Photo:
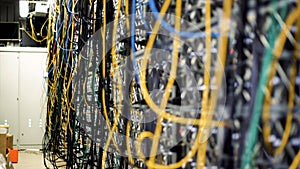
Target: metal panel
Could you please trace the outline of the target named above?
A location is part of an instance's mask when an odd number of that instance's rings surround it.
[[[8,4],[7,7],[8,12],[7,10],[8,15],[7,17],[8,19],[8,21],[13,21],[14,19],[14,5],[12,4]]]
[[[4,6],[0,5],[0,21],[5,21],[6,15],[5,13],[6,11]]]
[[[0,0],[0,15],[1,13],[0,21],[3,22],[9,22],[18,21],[19,19],[19,0]]]
[[[42,137],[44,132],[43,107],[45,100],[45,94],[43,93],[44,89],[44,78],[43,78],[45,70],[47,53],[29,53],[21,52],[20,55],[19,88],[19,95],[20,99],[19,103],[20,109],[20,145],[38,144],[42,144]]]
[[[18,64],[18,53],[6,52],[0,52],[0,124],[4,124],[6,123],[10,125],[10,133],[14,134],[14,144],[16,144],[18,140],[18,132],[19,128],[18,115]]]

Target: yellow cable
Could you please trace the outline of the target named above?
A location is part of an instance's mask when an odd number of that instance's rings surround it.
[[[118,121],[120,115],[119,111],[116,115],[116,119],[115,120],[112,128],[109,134],[109,136],[107,140],[106,141],[105,147],[104,148],[104,152],[102,158],[102,165],[103,163],[102,167],[101,165],[102,169],[105,169],[105,162],[106,160],[108,147],[112,139],[113,134],[117,127]]]
[[[145,160],[145,156],[141,148],[142,144],[142,141],[146,138],[152,139],[153,142],[153,138],[156,137],[154,133],[153,135],[153,133],[148,131],[143,131],[145,132],[142,132],[138,135],[137,140],[136,147],[138,148],[136,149],[137,155],[141,158],[139,159]],[[156,155],[150,155],[150,160],[151,158],[152,157]],[[153,144],[151,147],[153,148]]]
[[[289,168],[290,169],[297,169],[299,167],[300,159],[300,150],[295,157],[292,163]]]
[[[149,56],[159,28],[160,24],[161,24],[159,20],[155,23],[155,24],[150,37],[146,46],[145,52],[142,61],[140,77],[141,81],[141,91],[144,98],[149,107],[157,114],[165,119],[170,119],[171,121],[183,124],[187,124],[196,123],[200,124],[201,123],[199,119],[178,117],[169,113],[166,112],[158,106],[156,104],[152,99],[147,88],[146,83],[145,75],[146,73],[147,63]],[[163,5],[160,12],[160,17],[163,18],[169,6],[171,1],[170,0],[166,0]],[[222,51],[226,53],[227,48]]]
[[[102,37],[102,71],[103,77],[105,80],[106,76],[106,72],[105,74],[106,68],[106,50],[106,34],[105,36],[106,30],[106,0],[103,0],[103,11],[104,15],[103,20],[103,27],[101,31]],[[105,97],[105,88],[102,88],[102,102],[104,113],[104,114],[108,128],[109,132],[111,132],[111,130],[108,116],[106,108]],[[114,142],[116,148],[118,149],[118,147],[116,143]]]
[[[126,126],[126,146],[128,158],[129,163],[132,165],[134,169],[141,169],[139,168],[134,166],[135,165],[134,160],[132,156],[131,148],[130,143],[130,122],[128,119]],[[142,157],[145,155],[141,154],[139,155]],[[138,152],[142,152],[140,151],[142,150],[138,149]],[[140,142],[137,142],[137,144],[140,144]],[[140,146],[137,147],[139,148]]]
[[[128,29],[130,28],[129,17],[128,19],[129,15],[129,0],[124,1],[126,2],[125,8],[126,20],[126,25]],[[128,32],[130,32],[129,30]]]
[[[176,78],[177,67],[178,63],[178,59],[180,44],[180,37],[178,34],[174,36],[172,62],[170,74],[163,97],[159,108],[164,111],[167,105],[170,94],[170,92],[172,88]],[[162,117],[158,117],[154,136],[152,136],[152,145],[149,162],[147,162],[149,169],[154,168],[153,166],[152,166],[148,164],[154,164],[156,160],[156,155],[160,137],[160,135],[162,128],[162,123],[163,119]],[[175,19],[175,30],[179,32],[180,31],[181,21],[181,14],[182,2],[181,0],[177,0],[176,2]]]
[[[292,25],[296,20],[300,14],[300,2],[298,1],[297,7],[291,12],[286,21],[285,25],[281,31],[277,43],[276,41],[275,47],[273,53],[275,59],[279,59],[281,55],[284,45],[285,42],[287,37],[286,36],[286,31],[287,33],[290,29]]]
[[[205,121],[209,123],[211,122],[206,121],[211,119],[206,118],[206,114],[209,113],[208,100],[210,88],[210,78],[211,58],[211,13],[210,0],[206,0],[205,7],[206,14],[205,15],[205,23],[206,43],[206,61],[204,67],[204,84],[205,88],[203,92],[202,101],[202,107],[201,120]],[[198,150],[197,155],[197,169],[204,168],[206,159],[206,146],[207,146],[206,142],[201,144]],[[206,125],[208,126],[204,126],[204,130],[209,130],[210,126]]]
[[[40,36],[43,36],[43,32],[42,31],[47,22],[48,22],[49,18],[47,18],[45,22],[43,24],[40,30]]]
[[[111,54],[112,54],[113,67],[117,69],[116,57],[115,46],[116,40],[116,36],[118,20],[121,8],[121,6],[122,0],[119,0],[118,2],[118,6],[115,18],[113,31],[112,44]],[[120,116],[119,107],[121,107],[121,102],[119,102],[119,105],[116,112],[116,115],[113,126],[110,132],[109,136],[107,140],[104,148],[104,152],[102,158],[102,169],[106,168],[105,167],[105,163],[107,155],[107,150],[112,138],[113,134],[115,131],[117,127],[119,116]],[[122,92],[121,81],[120,76],[118,71],[117,70],[118,84],[119,82],[118,87],[120,92],[119,94],[121,99],[118,100],[122,100],[123,95]],[[118,151],[120,151],[117,145],[115,145]],[[105,75],[105,70],[103,69],[104,77]],[[102,97],[103,101],[106,98]],[[104,108],[104,112],[106,109],[107,108]],[[108,120],[108,119],[106,116],[106,120]],[[103,95],[102,96],[106,95],[103,93]],[[104,31],[106,30],[104,27]],[[105,64],[104,60],[103,63]],[[102,91],[104,92],[104,89]],[[104,105],[105,107],[105,102]],[[109,125],[108,128],[110,127]],[[104,17],[106,17],[105,15]],[[105,115],[107,116],[107,114]],[[104,55],[103,56],[104,58]]]
[[[106,38],[105,34],[106,30],[106,0],[103,0],[103,22],[101,30],[102,40],[102,75],[104,80],[106,77],[105,73],[106,65],[106,57],[105,48],[106,42],[105,44]],[[103,109],[106,122],[108,128],[111,129],[110,126],[108,115],[106,110],[105,95],[105,89],[103,86],[102,91],[102,109]],[[104,149],[102,160],[102,168],[105,167],[105,158],[104,154],[108,153],[106,152],[108,151]],[[110,131],[111,133],[111,130]]]
[[[74,97],[74,95],[72,95],[72,98],[71,98],[69,103],[67,105],[69,110],[68,113],[68,117],[67,124],[72,135],[73,133],[73,132],[70,122],[70,114],[72,107],[72,101]],[[72,62],[71,65],[71,71],[69,75],[70,76],[69,78],[69,82],[68,80],[66,91],[69,91],[70,88],[73,80],[73,77],[75,69],[72,69],[72,67],[74,67],[73,63],[75,62]],[[74,31],[75,26],[74,17],[75,19],[74,15],[72,15],[72,21],[71,36],[70,41],[71,41],[70,45],[70,49],[72,49],[73,49],[73,45]],[[75,12],[74,9],[75,6],[73,2],[72,3],[72,11],[73,13]],[[70,53],[71,61],[73,58],[73,51],[71,50]],[[68,68],[68,63],[67,66]]]
[[[39,40],[35,38],[31,35],[30,36],[30,32],[29,34],[25,29],[24,27],[24,32],[33,40],[38,43],[40,43],[48,39],[46,38],[48,37],[46,37],[41,40]]]
[[[204,100],[202,106],[203,106],[203,110],[201,114],[201,119],[207,123],[204,127],[204,130],[208,131],[210,129],[213,116],[217,102],[219,93],[219,88],[221,87],[223,72],[224,74],[224,68],[226,63],[227,49],[228,39],[228,35],[230,27],[230,20],[231,14],[232,0],[227,1],[223,1],[223,17],[221,21],[220,25],[222,25],[221,30],[221,36],[219,40],[220,44],[218,46],[218,55],[221,61],[219,64],[220,68],[216,70],[214,75],[216,82],[217,89],[211,91],[211,96],[209,100],[209,104],[206,101],[209,90],[204,91],[203,98]],[[200,147],[198,151],[198,168],[204,168],[206,157],[206,153],[207,139]],[[206,32],[207,30],[206,37],[207,35],[206,44],[209,46],[205,48],[209,54],[210,50],[211,35],[210,24],[210,12],[206,12]],[[206,77],[205,81],[207,81],[205,86],[209,89],[209,84],[210,58],[205,65],[205,71]],[[206,10],[210,11],[209,3],[210,2],[206,1]],[[203,137],[206,139],[209,137],[203,136],[200,139]],[[210,105],[210,109],[206,106]],[[205,133],[209,135],[209,132]]]
[[[49,13],[48,33],[47,35],[48,37],[48,45],[47,43],[48,51],[48,58],[50,59],[51,46],[52,42],[53,44],[54,38],[52,32],[54,32],[54,25],[53,27],[55,20],[53,19],[52,21],[52,18],[55,18],[55,12],[53,16],[51,14],[53,13]],[[53,97],[50,97],[48,97],[50,104],[51,107],[50,108],[48,107],[47,109],[49,113],[48,119],[49,125],[47,126],[49,131],[53,130],[52,129],[51,127],[52,125],[51,120],[54,108],[54,102]],[[55,55],[54,55],[51,62],[53,65],[53,76],[55,75],[56,65],[56,60]],[[55,85],[52,85],[52,88],[50,82],[48,79],[48,85],[50,88],[49,94],[50,92],[52,96],[54,95],[54,90],[56,89]],[[49,71],[50,67],[48,67],[47,69],[49,73]],[[55,82],[56,81],[52,82],[55,83]],[[51,5],[50,8],[52,7]],[[50,66],[50,64],[48,65]],[[51,9],[50,10],[51,12]]]
[[[221,35],[219,47],[220,48],[219,52],[219,56],[221,57],[223,65],[225,65],[226,57],[226,52],[228,39],[227,37],[229,29],[229,20],[231,13],[231,11],[232,1],[224,1],[224,9],[223,7],[224,13],[223,17],[221,26],[222,24],[223,26],[225,21],[226,25],[221,27]],[[193,144],[190,152],[183,158],[180,161],[173,164],[167,165],[168,166],[164,165],[155,164],[147,162],[148,167],[155,168],[165,169],[172,168],[178,168],[187,163],[189,159],[193,157],[198,149],[202,134],[201,130],[198,130],[196,139],[195,140],[194,144]],[[223,71],[225,70],[220,70],[215,73],[215,76],[217,81],[217,85],[220,86],[222,79]],[[211,99],[212,103],[214,103],[217,101],[218,91],[213,91]],[[147,100],[147,104],[152,108],[154,107],[153,103],[151,106],[149,100]],[[158,29],[158,28],[152,30],[154,31],[152,32],[156,33]],[[199,119],[197,124],[200,126],[201,125],[200,120]],[[141,80],[142,77],[145,81],[143,74],[144,75],[142,70]],[[143,92],[148,92],[144,90],[146,89],[142,89],[143,94],[146,94]],[[153,110],[157,113],[158,112],[154,110],[161,110],[159,109],[155,109]],[[143,84],[143,80],[142,79],[141,81],[141,85]],[[144,58],[148,55],[144,54]],[[160,15],[163,15],[163,12],[161,12]],[[151,36],[150,37],[148,43],[150,42]],[[215,104],[212,104],[212,107],[215,106]],[[181,120],[175,119],[179,121],[177,121],[178,123]],[[147,50],[147,48],[146,47],[145,54]],[[164,113],[162,113],[158,115],[162,115]],[[189,121],[190,124],[193,121]],[[165,3],[168,2],[169,1],[165,1]],[[147,98],[148,99],[147,96],[143,99]],[[151,155],[153,155],[152,152]],[[156,24],[154,27],[155,28]],[[143,88],[145,87],[144,85]],[[212,108],[210,109],[213,110]],[[163,6],[164,7],[165,4]]]
[[[141,79],[141,86],[142,94],[144,95],[143,89],[147,91],[146,84],[145,76],[145,71],[147,64],[148,57],[152,48],[154,41],[160,25],[160,21],[157,21],[154,27],[151,35],[146,46],[144,57],[142,61],[142,71],[140,79]],[[148,135],[150,133],[146,132],[141,132],[138,137],[141,138],[137,140],[138,142],[136,145],[137,152],[141,159],[144,159],[144,156],[141,157],[141,152],[140,147],[142,139],[146,135],[153,140],[152,147],[150,155],[150,161],[154,161],[155,160],[153,156],[155,155],[159,138],[155,138]],[[170,4],[171,0],[166,0],[163,5],[161,11],[161,16],[163,17],[168,8]],[[154,135],[157,137],[161,131],[161,122],[162,118],[160,116],[157,120],[156,130]],[[170,80],[174,82],[173,76],[176,77],[176,73],[175,76],[171,73],[170,78],[168,82],[168,86],[170,87],[170,83],[169,85]],[[165,100],[167,96],[167,95],[164,94],[163,100],[161,105],[167,104]],[[177,69],[177,65],[176,68],[172,63],[172,68],[170,69]],[[164,91],[169,92],[167,89]],[[174,57],[172,57],[173,61]],[[178,39],[174,40],[177,41],[177,40]],[[176,21],[178,20],[177,18]],[[175,41],[174,44],[175,46]]]
[[[298,3],[297,8],[291,12],[286,21],[286,26],[281,31],[277,42],[276,43],[273,53],[275,58],[273,59],[270,67],[273,69],[270,69],[268,81],[267,86],[268,91],[265,95],[265,99],[263,108],[263,112],[262,119],[264,123],[263,128],[263,133],[264,141],[267,146],[270,150],[271,146],[269,140],[271,134],[271,130],[269,122],[270,116],[270,112],[271,96],[273,85],[269,82],[272,80],[276,73],[276,69],[278,65],[278,59],[280,58],[286,39],[286,32],[287,30],[288,32],[292,25],[298,17],[300,13],[300,3]],[[276,156],[280,154],[284,149],[288,141],[292,124],[292,119],[293,117],[292,110],[294,106],[295,88],[295,78],[297,74],[297,65],[293,64],[291,72],[291,81],[289,89],[289,90],[288,113],[286,119],[286,121],[284,133],[279,147],[274,150],[274,155]]]
[[[159,29],[160,25],[160,21],[156,21],[156,22],[152,31],[152,34],[151,34],[147,43],[144,55],[142,62],[142,68],[140,77],[141,81],[141,90],[143,95],[146,102],[150,107],[151,109],[151,106],[150,106],[147,98],[145,98],[144,93],[149,91],[147,91],[145,76],[145,70],[147,66],[148,57],[149,55],[156,37],[156,35]],[[140,146],[142,141],[143,136],[145,136],[144,132],[141,132],[138,137],[137,143],[135,147],[136,147],[137,154],[141,160],[145,158],[144,155],[142,155]],[[169,6],[171,2],[171,0],[166,0],[163,5],[161,9],[160,16],[163,17]],[[157,120],[156,132],[158,127],[162,127],[160,125],[161,122]],[[153,141],[153,137],[150,136],[149,139],[150,137]],[[152,155],[152,149],[150,155],[151,157]]]
[[[31,33],[32,35],[35,39],[37,38],[35,34],[35,30],[33,25],[32,18],[33,15],[31,13],[29,18],[30,18]]]
[[[104,13],[103,20],[103,26],[102,24],[103,28],[101,29],[102,37],[102,65],[103,69],[102,70],[103,77],[105,80],[106,76],[106,72],[105,72],[106,67],[105,63],[106,65],[106,57],[105,59],[106,55],[106,0],[103,0],[103,15]]]
[[[38,40],[35,34],[34,27],[32,21],[32,14],[30,14],[30,21],[31,31],[31,35],[30,33],[26,31],[26,28],[23,24],[23,29],[24,31],[27,35],[28,36],[33,40],[38,43],[40,43],[46,40],[47,40],[48,36],[47,36],[40,40]],[[46,21],[43,25],[42,27],[43,29],[44,24],[45,26]],[[46,22],[47,20],[48,20],[47,18]]]
[[[164,93],[164,98],[163,96],[162,104],[156,109],[158,113],[165,113],[165,107],[168,101],[168,96],[169,98],[170,93],[167,93],[172,87],[175,79],[172,78],[176,76],[176,70],[175,71],[175,75],[173,71],[171,71],[171,76],[168,82],[167,86],[166,93]],[[193,119],[189,119],[179,118],[173,115],[169,116],[171,114],[166,114],[162,118],[158,120],[158,124],[163,118],[169,118],[175,122],[179,122],[187,124],[189,124],[194,121]],[[104,44],[103,47],[104,47],[102,52],[104,55],[103,54],[103,59],[104,59],[102,63],[103,65],[103,74],[105,79],[105,49],[105,34],[106,26],[105,28],[106,22],[106,16],[104,16],[104,29],[102,32],[103,40]],[[103,104],[105,115],[106,113],[106,119],[108,120],[106,109],[105,100],[105,91],[103,88],[102,93],[102,100],[104,100],[104,104]],[[142,139],[140,141],[147,136],[154,138],[153,137],[151,134],[144,133],[140,133],[142,134],[138,137]],[[175,36],[174,47],[177,50],[176,46],[178,47],[179,45],[179,36],[177,40]],[[172,63],[174,60],[177,65],[176,59],[175,57],[172,57]],[[199,122],[199,126],[202,125],[201,120],[199,120],[195,122]],[[113,125],[110,135],[114,130],[115,129]],[[176,2],[177,5],[176,6],[180,3],[180,8],[181,6],[181,0],[180,2]],[[179,9],[176,8],[176,14],[178,14]],[[104,7],[104,15],[106,15],[105,8],[107,7]],[[173,67],[172,66],[171,70],[176,69]],[[105,1],[104,6],[106,6],[106,1],[104,0]],[[177,23],[180,27],[180,23],[176,22]],[[59,72],[57,72],[57,73],[59,77]],[[109,125],[108,123],[108,128],[110,129]],[[177,18],[180,22],[180,16],[179,19]],[[57,52],[59,53],[59,48]],[[155,160],[155,158],[153,162],[152,164],[153,164]],[[155,37],[152,39],[155,40]],[[144,90],[147,90],[145,87]],[[169,0],[169,4],[170,4],[170,0]],[[178,55],[178,51],[177,51],[177,55]],[[199,136],[199,132],[198,130],[198,134]],[[154,150],[155,151],[156,151],[155,147]],[[125,1],[128,2],[128,1],[129,0]],[[176,53],[175,50],[174,53]],[[166,9],[167,10],[168,6]],[[122,98],[121,95],[120,97]],[[130,127],[130,122],[129,125]],[[151,166],[154,167],[156,166]],[[155,167],[158,168],[160,167]],[[164,4],[166,4],[165,2]],[[115,65],[114,63],[113,65]],[[173,66],[173,64],[171,65]],[[175,76],[173,76],[174,74]],[[56,83],[55,81],[54,83]],[[119,85],[118,87],[120,87]],[[53,89],[55,89],[54,87]],[[114,124],[116,124],[115,122]],[[156,130],[158,131],[160,130]],[[161,132],[157,132],[159,133]],[[200,141],[199,139],[198,141]],[[106,154],[105,152],[104,154]],[[102,167],[104,167],[103,165]],[[129,26],[129,23],[128,24]],[[113,60],[114,62],[114,59]],[[178,120],[179,119],[181,120]],[[129,129],[128,130],[129,132]],[[127,148],[128,150],[128,147]],[[105,161],[104,162],[105,164]]]
[[[67,77],[67,72],[68,64],[66,64],[63,68],[63,62],[60,63],[62,64],[61,66],[62,70],[64,68],[64,73],[65,74],[60,76],[63,76],[63,82],[62,91],[64,99],[62,99],[62,103],[61,104],[62,108],[62,112],[68,112],[68,110],[67,103],[66,103],[68,99],[67,98],[66,93],[68,92],[65,87],[65,82],[68,78]],[[61,113],[61,120],[63,123],[62,122],[62,127],[65,132],[65,138],[64,144],[66,148],[67,146],[67,134],[68,128],[67,124],[64,120],[63,113]],[[67,33],[66,31],[68,26],[66,20],[63,25],[62,32],[63,37],[62,39],[64,43],[61,44],[63,45],[62,47],[66,48],[65,44],[66,45],[67,44],[64,40]],[[65,5],[64,16],[67,16],[66,10],[67,12],[67,8]],[[66,56],[66,53],[65,54]],[[67,149],[66,150],[67,152]]]
[[[199,119],[188,118],[184,118],[178,117],[169,113],[167,113],[157,105],[156,104],[152,99],[147,88],[146,84],[145,73],[146,75],[147,62],[149,58],[150,53],[157,34],[161,23],[159,22],[161,21],[157,20],[152,31],[152,33],[150,37],[146,46],[144,56],[142,60],[140,75],[141,83],[141,90],[143,97],[150,108],[157,114],[165,119],[170,119],[171,121],[184,124],[199,123]],[[163,18],[169,6],[171,1],[170,0],[166,0],[163,5],[160,12],[160,17]],[[172,77],[172,73],[171,71],[171,75]],[[170,80],[167,82],[171,82]]]

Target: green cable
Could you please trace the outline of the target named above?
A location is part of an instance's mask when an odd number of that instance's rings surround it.
[[[280,26],[276,25],[275,24],[275,20],[276,21],[273,13],[277,11],[273,11],[272,18],[272,22],[270,23],[274,23],[270,26],[270,30],[268,33],[267,37],[269,40],[270,46],[266,49],[261,70],[260,79],[259,78],[258,88],[255,99],[253,113],[249,129],[249,136],[246,143],[247,147],[244,151],[242,158],[242,169],[251,168],[250,166],[251,158],[253,154],[254,147],[256,143],[258,132],[257,127],[259,124],[260,119],[261,115],[262,107],[264,99],[264,89],[266,86],[268,78],[268,74],[273,57],[273,49],[275,45],[276,38],[280,31]],[[284,18],[286,16],[287,12],[287,5],[286,0],[283,8],[280,13],[280,16]],[[277,2],[276,0],[272,0],[272,4],[275,5],[273,9],[277,9]]]

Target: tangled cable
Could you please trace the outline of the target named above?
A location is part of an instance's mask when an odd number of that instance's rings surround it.
[[[204,168],[209,167],[232,168],[271,168],[281,162],[283,168],[297,168],[300,160],[299,150],[300,144],[295,142],[300,136],[300,132],[295,126],[299,125],[297,110],[299,90],[297,79],[299,75],[299,24],[300,2],[287,1],[279,3],[275,1],[263,3],[250,0],[246,2],[229,0],[220,2],[207,0],[203,1],[169,0],[164,1],[116,0],[109,1],[87,0],[58,0],[52,3],[49,11],[47,40],[48,48],[47,114],[46,129],[43,141],[44,162],[46,167],[85,168],[156,168],[160,169],[179,168]],[[273,102],[282,100],[282,105],[286,105],[286,113],[279,112]],[[287,97],[277,98],[283,90],[288,92]],[[277,126],[285,126],[282,132]],[[280,73],[281,65],[286,65]],[[284,119],[279,122],[273,119]],[[262,22],[260,17],[267,21]]]

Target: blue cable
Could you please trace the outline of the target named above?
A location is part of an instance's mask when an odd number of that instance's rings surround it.
[[[58,41],[58,37],[61,31],[61,29],[63,25],[64,20],[61,22],[59,28],[58,25],[59,18],[58,20],[57,18],[56,23],[56,27],[55,25],[56,29],[58,27],[58,30],[57,31],[55,35],[55,40],[57,44],[57,46],[61,49],[65,51],[74,51],[69,49],[68,49],[61,47],[61,46]]]
[[[189,32],[179,31],[175,30],[175,28],[169,25],[165,20],[161,18],[155,4],[154,0],[149,0],[149,4],[148,2],[150,8],[153,13],[155,18],[160,21],[162,26],[167,30],[170,32],[180,36],[180,37],[187,38],[202,38],[206,37],[206,33],[202,32]],[[211,34],[212,38],[217,38],[221,35],[218,33],[213,33]]]
[[[66,57],[65,55],[66,59],[66,63],[67,61],[69,66],[70,66],[69,61],[68,63],[69,55],[69,51],[66,51]],[[66,48],[69,49],[68,45],[69,33],[68,31],[67,33],[66,40],[67,44],[66,42]],[[72,15],[69,15],[69,17],[68,28],[71,24],[72,26]],[[69,7],[73,4],[69,3],[72,1],[69,1],[69,2],[68,6],[69,4],[68,8],[69,10]],[[70,50],[72,50],[71,48]]]
[[[59,18],[58,20],[59,17],[57,17],[56,23],[55,27],[57,28],[58,26],[58,29],[55,35],[55,40],[57,44],[58,47],[64,51],[68,52],[72,51],[74,51],[66,48],[61,47],[58,41],[58,37],[61,31],[64,21],[64,18],[63,20],[60,24],[59,28],[58,25]],[[68,61],[68,58],[66,58],[66,61]],[[70,64],[71,63],[68,63],[70,67],[71,67]]]
[[[68,1],[68,3],[69,3],[67,7],[68,13],[73,14],[73,15],[80,14],[78,12],[73,12],[70,9],[71,4],[70,4],[71,0]],[[63,6],[65,6],[63,5]],[[70,5],[70,6],[69,6]]]
[[[140,80],[139,78],[137,65],[135,55],[135,23],[136,7],[136,0],[133,0],[132,2],[132,6],[131,23],[131,30],[130,28],[131,33],[130,38],[131,42],[132,58],[132,62],[134,70],[135,76],[135,77],[137,84],[140,84]]]
[[[147,23],[144,15],[142,14],[144,14],[143,7],[142,9],[143,5],[148,5],[148,2],[143,2],[145,3],[141,2],[137,3],[139,4],[139,8],[141,15],[142,13],[141,17],[141,21],[142,20],[144,24],[146,29],[147,29],[147,35],[150,36],[151,36],[152,32],[150,30],[149,32],[150,28]],[[162,45],[163,44],[158,41],[155,41],[155,45],[156,45],[163,48],[163,49],[167,51],[172,52],[173,50],[169,48]]]
[[[54,67],[53,65],[50,70],[48,72],[48,77],[52,71],[53,71]]]

